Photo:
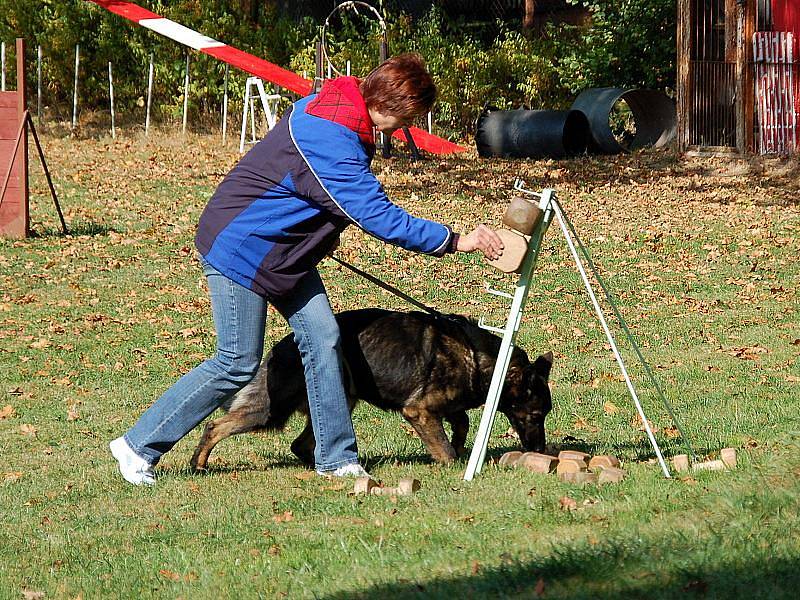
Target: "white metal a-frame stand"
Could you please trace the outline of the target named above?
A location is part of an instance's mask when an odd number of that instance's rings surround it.
[[[246,144],[254,144],[259,141],[256,131],[255,104],[256,97],[260,98],[265,117],[267,124],[268,130],[273,129],[277,121],[277,115],[278,103],[281,98],[281,94],[267,94],[261,79],[257,77],[248,77],[246,84],[244,96],[240,142],[239,151],[243,153]],[[251,139],[246,142],[246,137],[248,118],[249,113]]]
[[[554,216],[558,221],[567,244],[625,380],[628,389],[641,419],[650,442],[653,447],[665,477],[669,479],[670,473],[639,400],[602,309],[598,302],[567,226],[567,220],[556,198],[554,189],[546,189],[539,193],[525,189],[521,181],[516,181],[515,190],[539,199],[538,207],[543,213],[530,238],[527,251],[513,295],[489,290],[493,294],[511,298],[511,306],[505,328],[494,328],[480,323],[481,327],[502,335],[502,340],[477,434],[464,476],[465,480],[470,481],[480,472],[484,463],[490,434],[498,406],[515,341],[526,302],[532,277],[540,252],[542,240]]]

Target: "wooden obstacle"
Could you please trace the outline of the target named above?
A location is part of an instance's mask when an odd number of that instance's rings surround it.
[[[25,45],[23,39],[16,39],[17,90],[12,92],[0,92],[0,169],[6,168],[0,174],[0,237],[19,238],[27,238],[30,232],[29,207],[28,163],[28,131],[33,135],[38,154],[64,234],[68,233],[67,228],[47,166],[42,148],[32,119],[26,107],[26,90],[24,72]]]
[[[17,90],[0,92],[0,191],[0,237],[23,238],[29,235],[28,166],[28,154],[26,130],[26,94],[24,76],[24,40],[16,40]]]

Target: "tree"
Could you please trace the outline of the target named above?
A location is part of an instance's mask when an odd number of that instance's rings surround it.
[[[536,5],[536,0],[525,0],[524,5],[524,10],[523,21],[522,25],[523,29],[526,33],[530,33],[533,29],[534,25],[534,17]]]

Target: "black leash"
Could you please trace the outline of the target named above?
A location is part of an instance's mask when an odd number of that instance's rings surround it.
[[[396,288],[386,283],[374,276],[332,255],[328,256],[341,265],[349,269],[355,273],[361,276],[383,289],[397,296],[416,307],[436,317],[443,317],[444,315],[435,309],[431,308],[420,302]]]

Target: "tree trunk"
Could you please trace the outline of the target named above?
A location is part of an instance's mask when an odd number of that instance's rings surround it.
[[[525,0],[524,5],[524,11],[522,27],[523,27],[523,31],[529,34],[533,32],[532,31],[534,26],[534,17],[536,4],[536,0]]]

